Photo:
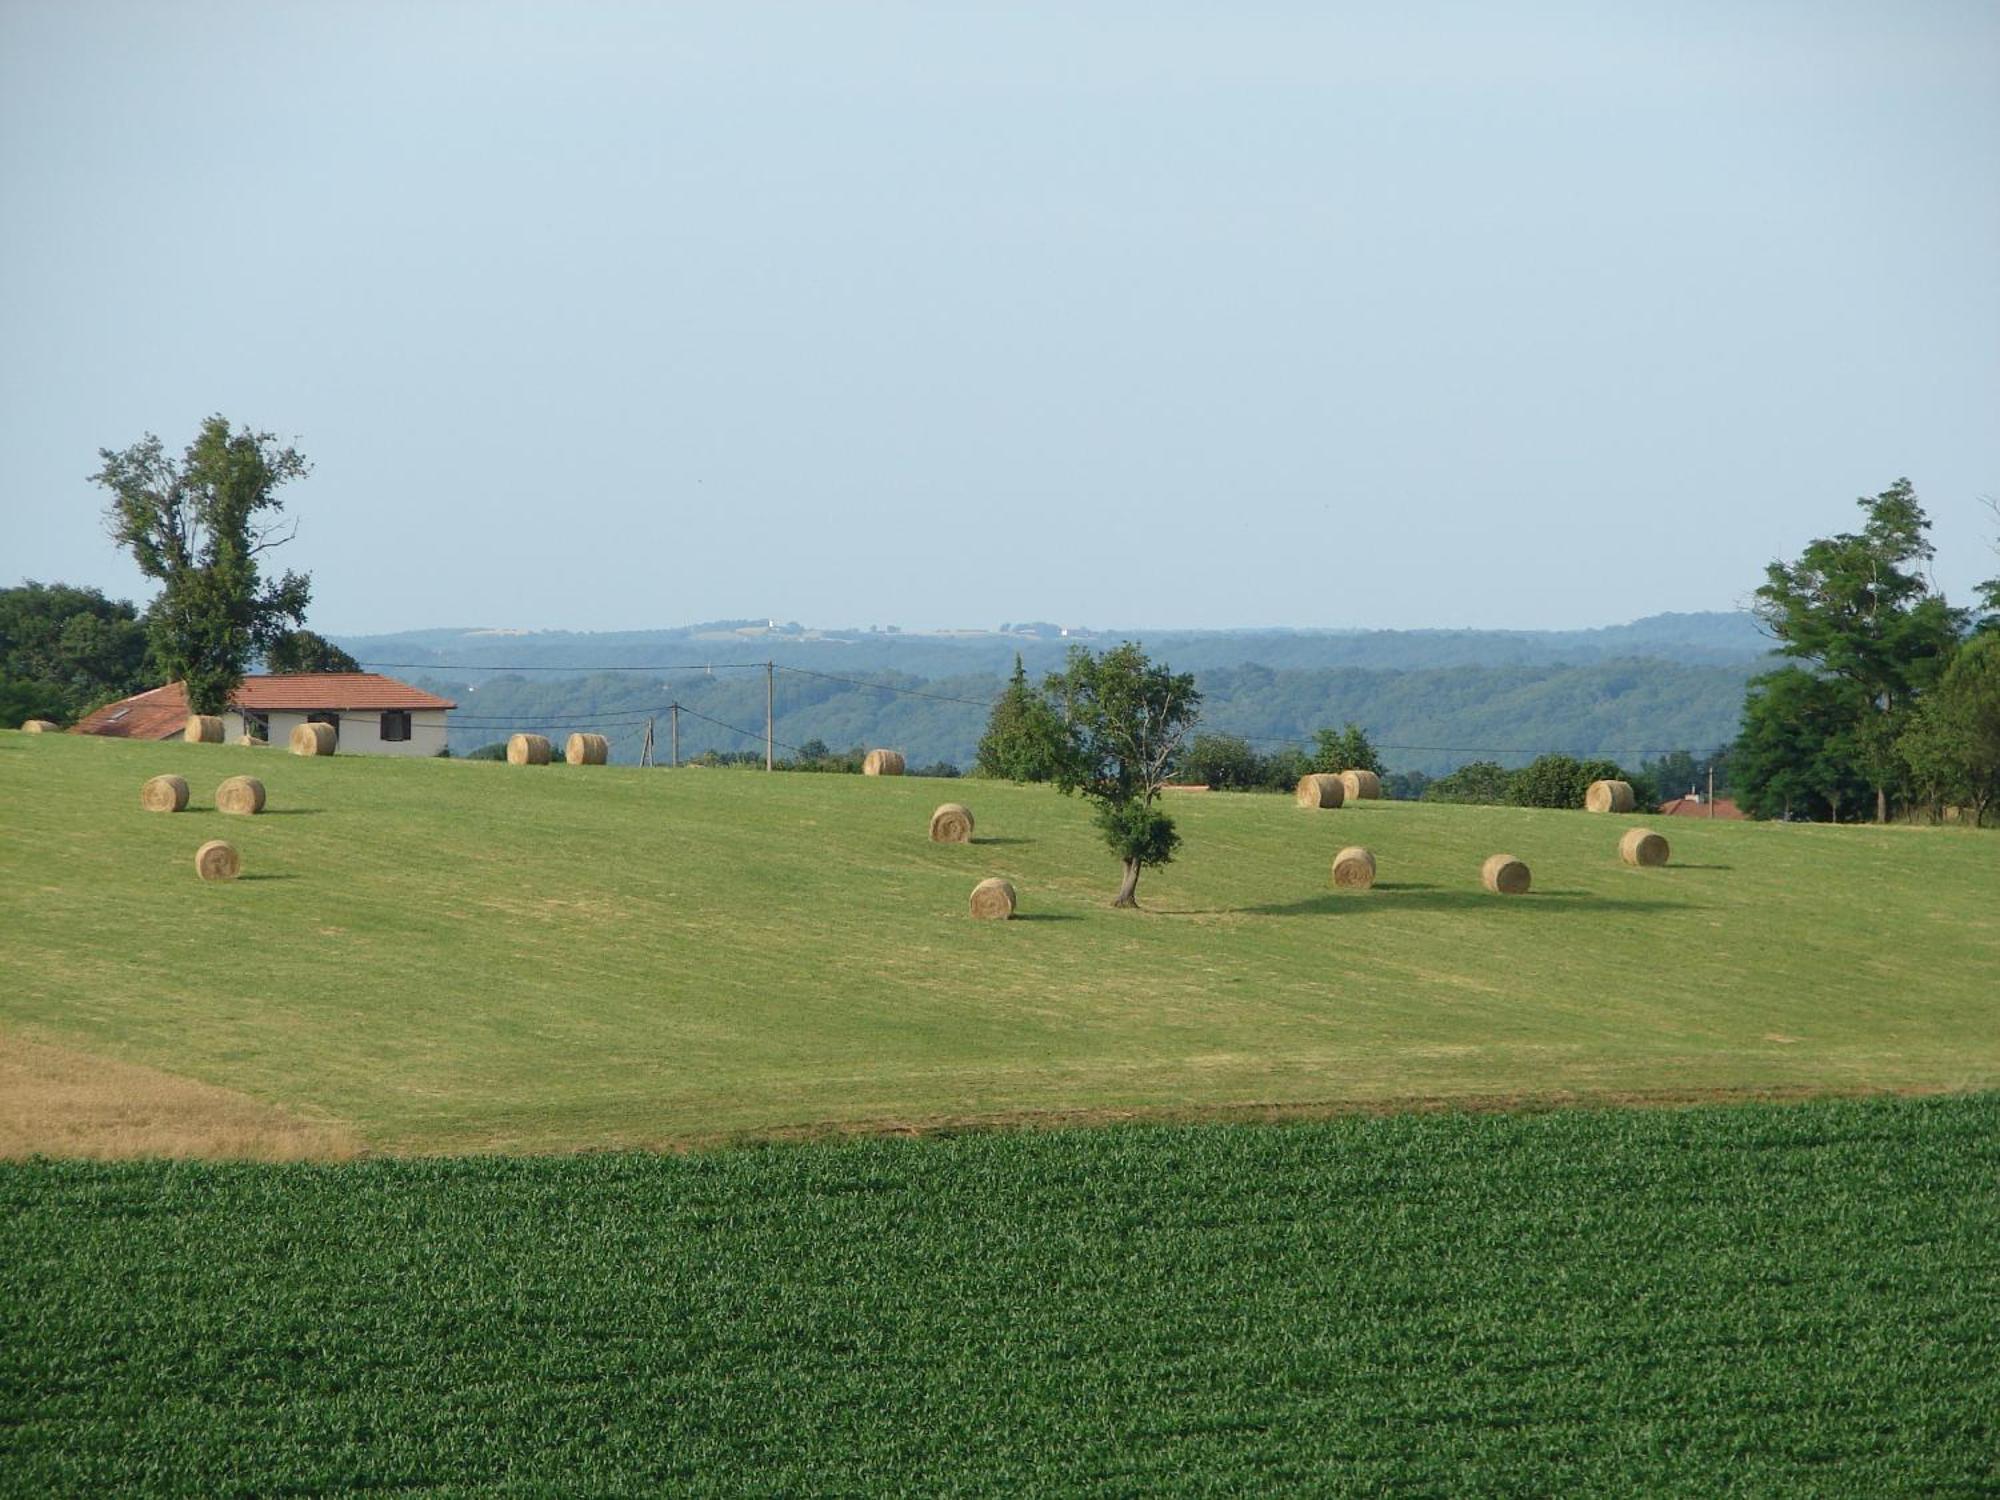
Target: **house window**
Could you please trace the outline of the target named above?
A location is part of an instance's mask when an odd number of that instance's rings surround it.
[[[269,713],[244,711],[243,715],[244,733],[252,737],[269,741]]]
[[[310,723],[324,723],[338,731],[340,723],[340,714],[332,712],[315,712],[307,714],[305,722]]]
[[[380,739],[385,742],[401,742],[411,740],[412,719],[410,711],[384,711],[380,717]]]

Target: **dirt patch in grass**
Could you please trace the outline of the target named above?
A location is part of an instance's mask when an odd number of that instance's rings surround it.
[[[274,1161],[350,1159],[359,1153],[360,1143],[340,1126],[309,1121],[236,1092],[139,1065],[0,1033],[0,1159],[15,1160],[35,1156],[102,1159],[154,1157]]]

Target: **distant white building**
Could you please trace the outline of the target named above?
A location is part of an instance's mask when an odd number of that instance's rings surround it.
[[[306,722],[326,722],[337,728],[339,752],[382,755],[432,756],[445,748],[452,701],[375,673],[303,673],[246,677],[234,693],[224,717],[226,738],[232,741],[247,733],[283,745],[295,727]],[[74,732],[153,741],[180,737],[189,713],[184,685],[177,682],[101,707],[78,723]]]

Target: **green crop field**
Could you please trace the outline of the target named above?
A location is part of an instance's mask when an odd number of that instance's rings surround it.
[[[269,1165],[49,1163],[0,1169],[0,1489],[12,1493],[876,1494],[1992,1495],[2000,1480],[2000,1095],[1678,1109],[1405,1116],[1272,1127],[1154,1126],[655,1155]]]
[[[1180,861],[1144,878],[1141,913],[1109,910],[1118,872],[1079,805],[1041,788],[970,782],[293,756],[274,750],[0,734],[0,1045],[47,1049],[81,1071],[140,1067],[340,1132],[360,1150],[397,1153],[562,1151],[941,1123],[1313,1110],[1417,1101],[1986,1088],[2000,1079],[2000,839],[1973,831],[1668,822],[1675,862],[1655,871],[1622,867],[1614,845],[1633,818],[1377,802],[1313,813],[1271,796],[1182,795],[1171,804],[1186,836]],[[964,914],[970,887],[989,873],[1016,881],[1023,920],[977,924]],[[251,820],[211,810],[217,781],[248,770],[268,783],[271,811]],[[1532,864],[1534,893],[1502,899],[1477,887],[1480,859],[1499,849]],[[1329,889],[1331,855],[1350,841],[1375,849],[1381,882],[1368,893]],[[950,797],[975,808],[979,843],[933,847],[924,835],[931,806]],[[195,846],[222,834],[243,850],[245,879],[204,886],[191,871]],[[140,811],[140,781],[168,769],[189,777],[194,805],[175,816]]]

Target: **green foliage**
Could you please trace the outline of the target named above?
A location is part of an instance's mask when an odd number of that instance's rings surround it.
[[[1631,781],[1643,802],[1654,804],[1668,802],[1695,792],[1707,796],[1711,768],[1714,774],[1714,792],[1719,797],[1729,795],[1732,787],[1730,747],[1724,745],[1699,758],[1684,748],[1644,762]]]
[[[69,723],[101,703],[137,692],[147,686],[146,634],[130,602],[110,600],[96,589],[29,581],[17,587],[0,589],[0,724],[10,727],[34,716]]]
[[[1968,1496],[1990,1493],[2000,1433],[2000,1342],[1989,1294],[2000,1227],[2000,1100],[1990,1095],[1649,1111],[1423,1114],[1290,1125],[989,1133],[700,1154],[366,1161],[344,1167],[44,1162],[0,1166],[0,1384],[8,1405],[6,1488],[22,1495],[156,1494],[1399,1495]]]
[[[1907,479],[1900,479],[1879,495],[1857,501],[1867,517],[1861,531],[1811,541],[1796,563],[1772,562],[1757,595],[1756,613],[1786,653],[1852,689],[1837,698],[1850,718],[1836,737],[1851,766],[1875,788],[1877,821],[1884,819],[1904,763],[1896,747],[1915,701],[1942,673],[1968,623],[1967,611],[1952,608],[1932,587],[1925,566],[1935,554],[1928,539],[1929,521]],[[1817,757],[1832,753],[1834,740],[1819,745]]]
[[[1954,804],[1970,808],[1977,823],[2000,796],[2000,632],[1981,632],[1961,647],[1937,687],[1925,699],[1897,746],[1926,800],[1936,806]]]
[[[251,658],[269,651],[283,634],[301,623],[311,594],[309,577],[290,571],[274,583],[263,580],[260,558],[292,536],[276,519],[284,508],[277,489],[311,471],[306,458],[268,433],[237,431],[220,415],[208,418],[180,462],[168,457],[160,440],[150,433],[126,450],[100,450],[102,466],[92,479],[113,495],[105,516],[112,537],[162,589],[145,615],[153,660],[165,676],[185,682],[191,710],[198,713],[223,713]]]
[[[1259,757],[1247,740],[1235,735],[1205,733],[1194,736],[1180,760],[1175,774],[1185,780],[1202,784],[1214,790],[1244,790],[1261,786],[1264,781],[1264,768]]]
[[[1274,751],[1260,760],[1258,783],[1263,789],[1278,792],[1290,792],[1311,768],[1311,759],[1304,750],[1294,746],[1287,746]]]
[[[1579,761],[1573,757],[1558,754],[1542,756],[1509,776],[1504,801],[1514,806],[1556,809],[1582,809],[1589,786],[1597,780],[1632,780],[1617,764],[1604,760]]]
[[[1348,722],[1338,732],[1330,728],[1320,728],[1315,735],[1315,747],[1311,760],[1311,770],[1323,773],[1337,773],[1351,769],[1375,772],[1378,776],[1386,773],[1386,767],[1364,730],[1356,723]]]
[[[279,635],[265,652],[264,665],[266,672],[276,674],[303,673],[352,673],[361,671],[360,663],[351,655],[315,632],[301,628]]]
[[[1178,843],[1171,819],[1150,811],[1199,716],[1200,697],[1191,674],[1176,674],[1129,642],[1097,655],[1080,646],[1070,651],[1065,671],[1046,678],[1042,695],[1063,737],[1054,758],[1055,783],[1062,793],[1080,795],[1098,806],[1097,826],[1124,866],[1124,879],[1113,905],[1134,907],[1140,870],[1169,862]]]
[[[493,762],[505,762],[507,752],[507,743],[502,740],[481,745],[465,753],[462,758],[470,761]]]
[[[1494,761],[1475,761],[1462,766],[1455,771],[1432,782],[1422,790],[1422,800],[1428,802],[1497,805],[1506,799],[1511,773]]]
[[[1055,780],[1065,747],[1063,731],[1047,701],[1030,687],[1022,657],[1017,652],[1010,681],[990,713],[987,728],[974,753],[977,774],[1027,783]]]
[[[1866,709],[1854,684],[1790,666],[1756,679],[1745,702],[1743,728],[1732,752],[1737,802],[1751,816],[1839,820],[1844,812],[1852,814],[1868,792],[1853,737]]]

